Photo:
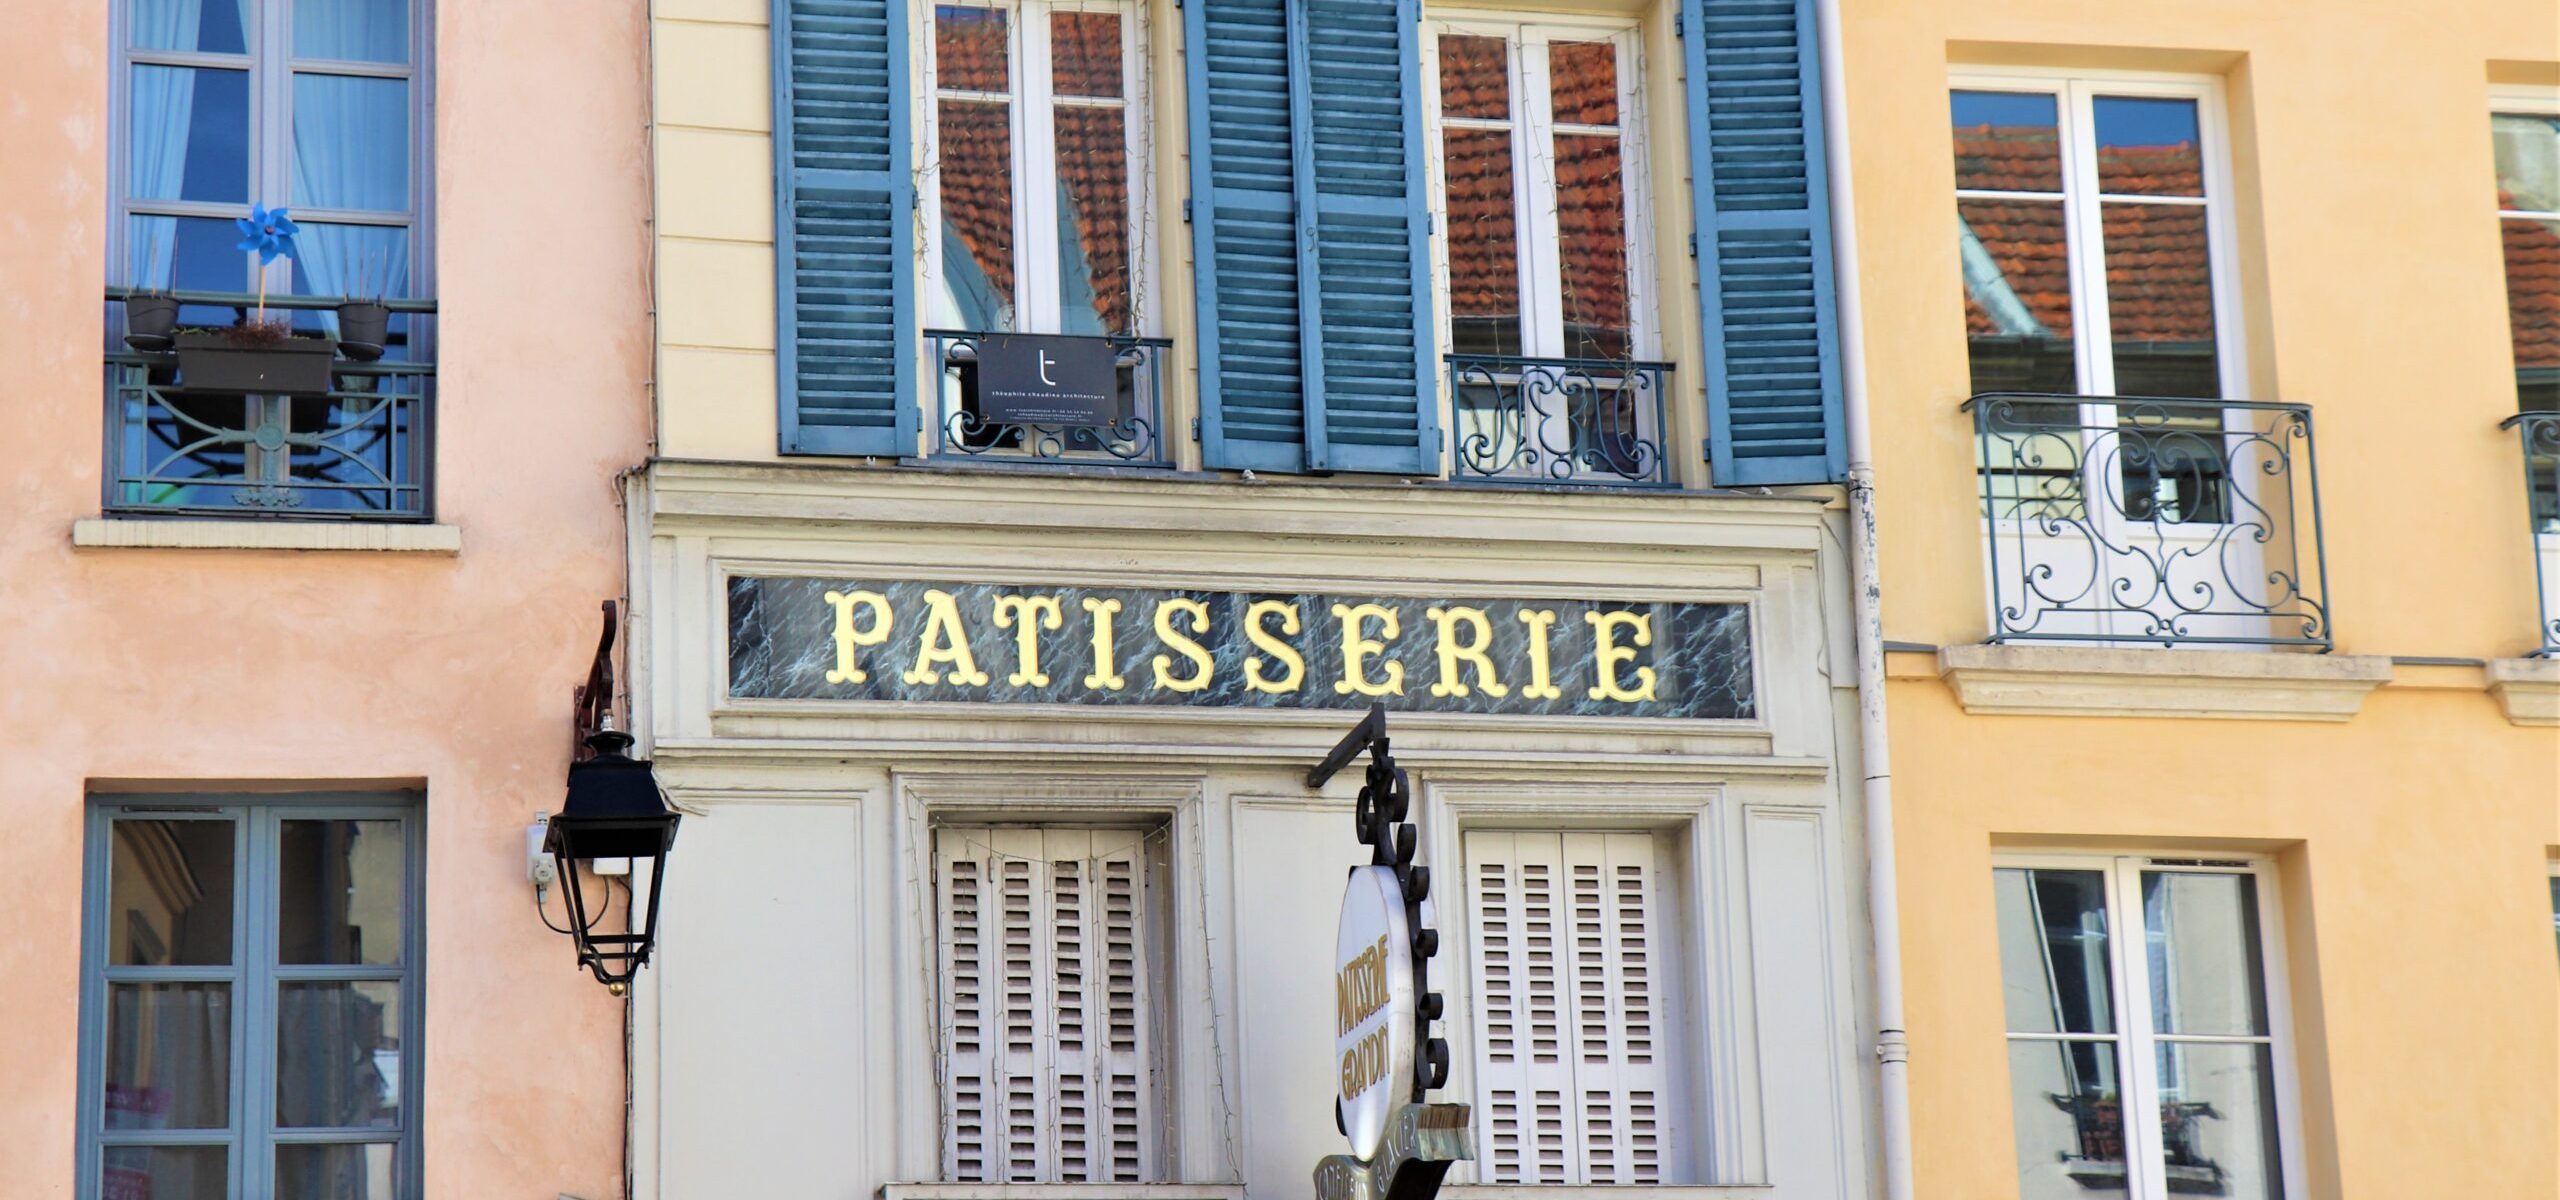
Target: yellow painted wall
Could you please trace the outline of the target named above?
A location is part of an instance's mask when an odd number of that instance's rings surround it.
[[[2516,410],[2486,119],[2493,87],[2552,83],[2560,50],[2560,9],[2543,0],[2460,0],[2431,4],[2048,0],[1846,0],[1844,43],[1889,639],[1935,645],[1980,642],[1988,628],[1968,390],[1946,88],[1950,67],[2020,65],[2201,73],[2225,84],[2237,179],[2238,250],[2252,395],[2313,405],[2338,653],[2490,659],[2519,655],[2534,645],[2534,589],[2517,444],[2497,423]],[[1925,654],[1894,654],[1890,698],[1920,1196],[2000,1199],[2017,1195],[1990,872],[1996,850],[2041,844],[2153,850],[2255,849],[2275,854],[2284,908],[2307,1180],[2313,1197],[2552,1197],[2560,1193],[2560,998],[2544,873],[2560,841],[2560,730],[2512,725],[2475,668],[2406,666],[2347,724],[1966,714]]]

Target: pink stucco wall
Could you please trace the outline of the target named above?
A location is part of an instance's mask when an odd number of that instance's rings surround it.
[[[440,0],[436,44],[440,340],[438,519],[462,529],[460,555],[72,548],[72,521],[99,513],[103,244],[108,221],[108,4],[10,0],[8,65],[0,71],[0,475],[0,1015],[0,1199],[51,1200],[73,1194],[81,816],[89,780],[423,782],[428,798],[423,1147],[427,1195],[442,1200],[620,1196],[623,1098],[620,1003],[573,966],[569,944],[537,923],[523,875],[522,827],[560,799],[571,691],[592,651],[599,602],[624,590],[615,472],[644,458],[648,440],[644,6],[621,0]]]

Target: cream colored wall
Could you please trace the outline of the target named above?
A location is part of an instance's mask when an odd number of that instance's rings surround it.
[[[0,176],[10,200],[0,242],[0,435],[14,456],[0,477],[0,901],[0,1191],[15,1200],[64,1200],[73,1195],[84,792],[95,785],[398,783],[426,788],[425,1186],[431,1200],[621,1194],[621,1010],[532,915],[521,832],[533,814],[559,804],[571,687],[585,676],[600,602],[623,588],[613,474],[647,453],[643,25],[634,7],[609,0],[442,0],[436,37],[440,346],[437,519],[460,529],[459,555],[72,548],[72,522],[99,513],[105,234],[108,224],[108,5],[14,5],[16,56],[0,78]]]
[[[1881,513],[1887,638],[1933,645],[1980,641],[1988,630],[1965,360],[1946,93],[1950,66],[2012,64],[2203,73],[2224,81],[2235,150],[2241,291],[2253,395],[2312,404],[2339,653],[2493,659],[2533,646],[2533,584],[2515,436],[2496,427],[2515,407],[2486,117],[2492,80],[2547,82],[2560,47],[2560,11],[2539,0],[2348,6],[2070,0],[1930,0],[1848,6],[1844,36]],[[1998,848],[2069,843],[2108,849],[2259,849],[2275,854],[2283,892],[2307,1182],[2313,1197],[2560,1195],[2560,989],[2554,982],[2544,863],[2560,840],[2560,735],[2509,723],[2477,668],[2405,665],[2347,724],[1967,715],[1923,654],[1894,655],[1890,691],[1920,1195],[2000,1198],[2016,1195],[1989,869]]]

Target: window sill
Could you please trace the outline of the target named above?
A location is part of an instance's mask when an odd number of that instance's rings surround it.
[[[2510,721],[2519,726],[2560,726],[2560,659],[2544,658],[2493,659],[2487,666],[2486,673],[2490,693],[2497,698]]]
[[[2355,716],[2366,696],[2392,679],[2392,664],[2387,657],[2292,653],[2001,645],[1948,646],[1938,651],[1938,671],[1966,710],[1973,714],[2319,721],[2342,722]]]
[[[1614,1197],[1638,1197],[1644,1200],[1766,1200],[1774,1193],[1774,1184],[1721,1185],[1519,1185],[1473,1184],[1444,1186],[1437,1194],[1447,1200],[1570,1200],[1577,1197],[1599,1200]]]
[[[879,1200],[1244,1200],[1245,1190],[1241,1185],[1211,1184],[1123,1184],[891,1183],[882,1186]]]
[[[461,535],[458,525],[433,524],[101,517],[75,520],[72,529],[72,545],[86,549],[146,548],[387,552],[451,556],[461,552]]]

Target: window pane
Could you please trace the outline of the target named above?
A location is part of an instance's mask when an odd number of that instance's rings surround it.
[[[2010,1033],[2114,1033],[2116,1025],[2111,969],[2107,957],[2107,877],[2096,871],[2033,871],[2008,866],[1990,873],[2000,924],[2000,978],[2008,1009]]]
[[[397,1196],[393,1172],[395,1146],[386,1142],[355,1144],[289,1145],[277,1147],[275,1200],[392,1200]]]
[[[1509,107],[1506,41],[1495,37],[1444,35],[1439,40],[1443,116],[1448,118],[1506,120],[1511,116]]]
[[[2063,188],[2056,98],[2049,94],[1955,91],[1951,96],[1957,188],[2011,191],[2058,192]]]
[[[2280,1200],[2283,1194],[2271,1048],[2262,1044],[2168,1044],[2159,1045],[2163,1168],[2172,1195],[2212,1195],[2231,1200]]]
[[[938,105],[943,300],[962,328],[979,331],[1010,331],[1013,327],[1015,307],[1013,270],[1013,230],[1009,108],[1001,104],[945,100]]]
[[[2138,195],[2204,196],[2197,122],[2197,104],[2194,100],[2100,96],[2093,99],[2099,186],[2103,193]]]
[[[2501,209],[2541,212],[2560,212],[2560,116],[2531,114],[2497,114],[2492,117],[2494,149]]]
[[[1612,43],[1555,42],[1549,45],[1549,68],[1554,120],[1560,124],[1615,125],[1619,123],[1616,48]]]
[[[1961,258],[1973,392],[2078,393],[2068,246],[2063,206],[2059,201],[1959,199]]]
[[[1449,228],[1450,298],[1454,354],[1518,354],[1521,348],[1519,264],[1510,137],[1505,131],[1451,128],[1445,131],[1444,169]]]
[[[129,283],[138,286],[235,293],[254,289],[250,257],[235,248],[241,237],[231,218],[140,216],[131,217],[128,227]],[[233,324],[240,315],[235,309],[210,305],[183,305],[180,320],[183,325],[208,326]]]
[[[2110,202],[2101,206],[2108,299],[2108,329],[2115,371],[2115,395],[2214,398],[2221,396],[2205,209],[2200,206]]]
[[[408,0],[293,0],[294,52],[297,57],[391,63],[408,62],[410,19]]]
[[[245,36],[249,0],[132,0],[129,12],[132,45],[136,48],[234,54],[246,53]]]
[[[136,199],[175,199],[227,203],[246,203],[249,177],[249,79],[248,72],[137,64],[133,69],[130,100],[128,195]]]
[[[400,1113],[400,994],[396,981],[282,983],[278,995],[276,1121],[286,1127],[395,1127]]]
[[[1620,140],[1613,136],[1556,134],[1555,143],[1564,343],[1568,356],[1625,360],[1632,354],[1627,237]]]
[[[107,961],[112,966],[224,965],[231,962],[233,912],[235,824],[227,820],[166,820],[124,819],[114,821],[111,853]]]
[[[1061,106],[1055,110],[1062,332],[1087,335],[1135,333],[1126,114],[1122,108]]]
[[[100,1186],[100,1200],[224,1200],[228,1193],[227,1148],[221,1146],[121,1147],[105,1148]]]
[[[231,985],[219,982],[110,984],[108,994],[104,1127],[110,1129],[218,1129],[229,1125],[231,1026]]]
[[[2510,326],[2521,410],[2560,410],[2560,220],[2508,218],[2501,221]]]
[[[2249,875],[2152,872],[2143,875],[2144,920],[2150,969],[2154,1029],[2163,1034],[2264,1035],[2268,1033],[2255,878]]]
[[[294,154],[293,203],[308,207],[404,212],[410,208],[409,82],[403,80],[306,73],[294,76]]]
[[[2107,1042],[2010,1041],[2010,1081],[2020,1200],[2123,1200],[2127,1195],[2124,1121],[2114,1046]]]
[[[1009,92],[1009,41],[1006,11],[996,9],[954,6],[936,7],[936,87],[947,90]]]
[[[1058,12],[1052,14],[1053,91],[1060,96],[1120,99],[1124,94],[1121,19],[1116,13]]]
[[[280,823],[278,871],[279,906],[278,961],[285,964],[395,964],[400,962],[406,863],[401,821],[393,820],[287,820]]]

